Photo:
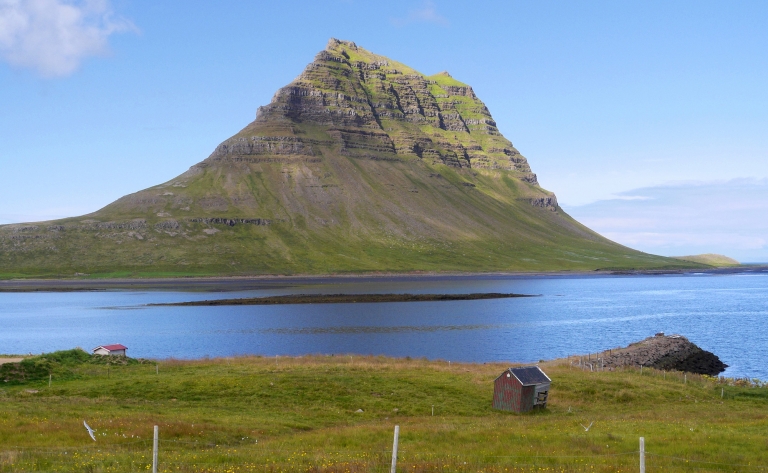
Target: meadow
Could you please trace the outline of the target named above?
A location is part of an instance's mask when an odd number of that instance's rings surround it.
[[[93,357],[79,350],[26,359],[22,365],[0,365],[0,472],[35,471],[133,472],[151,470],[153,425],[159,427],[159,472],[350,472],[389,471],[394,425],[400,425],[398,472],[472,471],[501,472],[603,472],[638,471],[638,439],[645,437],[647,471],[768,471],[768,389],[758,382],[712,378],[651,370],[584,371],[562,359],[539,364],[553,380],[547,409],[527,415],[492,410],[493,381],[509,364],[467,364],[436,360],[352,356],[246,357],[191,360],[131,360]],[[96,442],[89,437],[82,421],[95,429]]]

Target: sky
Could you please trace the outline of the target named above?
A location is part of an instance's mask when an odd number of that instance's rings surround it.
[[[268,103],[275,91],[295,78],[332,37],[348,40],[430,75],[444,70],[472,87],[489,108],[502,133],[526,156],[543,187],[554,192],[565,210],[595,230],[620,243],[651,253],[673,255],[720,252],[744,262],[768,262],[768,20],[768,1],[508,1],[391,0],[386,2],[351,0],[257,2],[230,1],[48,0],[0,0],[0,224],[42,220],[91,213],[123,195],[169,180],[208,156],[218,144],[254,120],[257,107]]]

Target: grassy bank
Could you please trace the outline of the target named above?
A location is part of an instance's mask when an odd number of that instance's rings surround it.
[[[557,361],[541,365],[553,380],[549,408],[537,414],[519,415],[491,410],[492,382],[507,364],[468,364],[376,357],[318,356],[297,358],[270,358],[250,357],[189,361],[173,360],[115,365],[83,358],[80,362],[49,366],[54,373],[50,387],[48,376],[41,371],[24,379],[7,377],[0,391],[0,471],[63,471],[114,472],[146,470],[151,461],[152,425],[160,426],[160,471],[388,471],[394,425],[400,425],[399,471],[637,471],[639,436],[646,437],[648,471],[765,471],[768,467],[768,389],[724,385],[702,378],[654,371],[584,372]],[[97,442],[90,439],[82,424],[85,419],[96,431]]]

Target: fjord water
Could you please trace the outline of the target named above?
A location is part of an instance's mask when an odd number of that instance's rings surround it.
[[[728,366],[726,376],[768,379],[768,273],[723,275],[587,276],[522,277],[500,276],[352,279],[320,279],[300,281],[265,281],[253,290],[233,292],[129,291],[26,293],[0,293],[0,353],[11,354],[47,352],[79,346],[88,349],[101,344],[118,343],[127,344],[129,356],[156,358],[190,358],[239,355],[366,354],[480,362],[493,361],[532,362],[624,346],[659,332],[682,334],[703,348],[717,354]],[[474,293],[479,292],[509,292],[541,295],[529,298],[435,302],[326,304],[259,306],[145,307],[150,303],[308,293]]]

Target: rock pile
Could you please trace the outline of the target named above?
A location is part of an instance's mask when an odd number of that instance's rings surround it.
[[[710,352],[702,349],[681,335],[675,335],[665,336],[662,332],[654,336],[632,344],[625,348],[610,350],[610,354],[606,354],[603,358],[603,367],[610,369],[622,366],[642,366],[665,370],[674,370],[716,376],[728,367],[717,356]]]

